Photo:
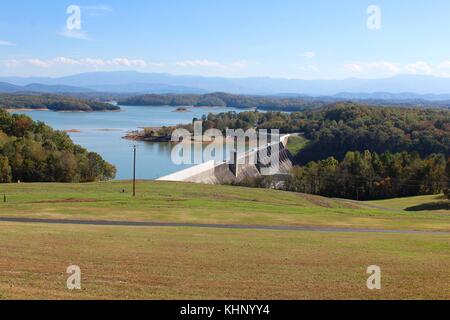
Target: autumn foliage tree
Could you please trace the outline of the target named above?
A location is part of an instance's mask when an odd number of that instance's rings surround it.
[[[304,166],[294,168],[291,175],[285,183],[285,189],[291,191],[315,194],[331,197],[349,198],[357,200],[368,200],[441,193],[447,186],[441,177],[445,176],[446,164],[444,156],[433,154],[422,160],[418,154],[412,154],[405,152],[393,154],[389,152],[381,154],[368,151],[361,152],[356,151],[347,153],[341,162],[332,157],[319,161],[311,162]]]
[[[446,165],[446,183],[445,192],[448,198],[450,199],[450,158],[449,158]]]
[[[12,115],[0,109],[0,182],[22,181],[27,182],[83,182],[113,179],[116,172],[115,167],[103,160],[98,154],[90,152],[78,145],[75,145],[67,134],[61,131],[56,131],[41,122],[36,122],[24,115]]]

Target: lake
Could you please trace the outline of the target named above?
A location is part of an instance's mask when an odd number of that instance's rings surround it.
[[[191,112],[174,112],[177,108],[168,106],[159,107],[137,106],[120,106],[122,110],[118,112],[69,112],[37,111],[19,111],[14,113],[26,114],[35,120],[44,122],[56,130],[77,130],[81,131],[68,133],[74,142],[91,151],[99,153],[104,159],[116,166],[117,170],[116,179],[132,179],[133,145],[137,144],[137,179],[154,179],[189,167],[189,165],[175,165],[171,160],[171,152],[173,145],[169,143],[158,143],[126,140],[122,138],[128,131],[150,126],[163,126],[176,125],[182,123],[190,123],[194,117],[201,118],[204,114],[234,111],[239,112],[243,109],[210,107],[201,108],[187,107]]]

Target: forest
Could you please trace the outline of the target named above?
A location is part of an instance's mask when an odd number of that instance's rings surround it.
[[[4,110],[0,110],[0,182],[4,183],[21,181],[26,182],[87,182],[107,180],[115,178],[116,168],[102,159],[100,155],[90,152],[78,145],[75,145],[67,134],[61,131],[56,131],[43,123],[33,121],[30,117],[23,115],[12,115]]]
[[[59,95],[47,94],[38,95],[30,94],[0,94],[0,109],[48,109],[54,111],[82,111],[86,112],[97,111],[115,111],[120,110],[120,107],[107,103],[91,100],[82,99]]]
[[[184,106],[207,107],[225,107],[243,109],[274,110],[285,111],[301,111],[309,109],[318,108],[324,105],[326,102],[319,99],[294,97],[284,97],[254,96],[246,95],[236,95],[225,93],[211,93],[202,95],[188,94],[178,94],[180,95],[170,94],[162,95],[152,94],[130,97],[119,100],[119,104],[123,105],[146,106]]]
[[[363,152],[347,152],[343,160],[339,161],[332,157],[322,160],[309,163],[305,166],[294,167],[292,174],[287,180],[284,186],[284,190],[322,195],[328,197],[351,198],[357,200],[369,200],[427,194],[436,194],[448,190],[448,181],[450,177],[445,176],[449,165],[443,155],[433,154],[423,159],[416,153],[403,152],[394,154],[389,152],[381,154],[367,150]]]
[[[431,108],[450,109],[450,101],[429,101],[421,99],[377,99],[363,100],[356,98],[348,99],[338,96],[327,96],[319,97],[288,95],[290,94],[272,96],[250,95],[240,95],[217,92],[202,95],[196,94],[149,94],[134,96],[121,96],[115,97],[121,105],[138,106],[171,106],[175,107],[182,106],[207,107],[225,107],[241,109],[254,109],[264,111],[274,111],[297,112],[321,108],[333,103],[346,102],[353,102],[360,105],[365,104],[380,107],[417,108],[427,109]],[[95,97],[95,93],[90,95]]]
[[[335,103],[319,109],[293,113],[271,112],[255,112],[211,114],[203,118],[204,129],[217,128],[223,131],[227,128],[238,128],[279,129],[281,133],[300,132],[310,142],[293,157],[297,165],[285,185],[285,189],[329,196],[359,199],[369,199],[437,193],[448,190],[450,147],[450,111],[436,109],[390,108],[372,107],[350,103]],[[270,186],[266,178],[259,181],[245,181],[247,185]]]
[[[216,114],[210,114],[202,118],[204,129],[216,128],[225,132],[226,128],[235,129],[240,128],[279,129],[281,133],[300,132],[311,142],[295,156],[300,164],[305,164],[311,161],[325,159],[332,156],[339,160],[343,159],[348,151],[363,151],[368,150],[379,153],[390,151],[394,153],[405,151],[410,152],[415,152],[424,157],[434,153],[450,157],[450,111],[437,109],[388,108],[372,107],[350,103],[336,103],[320,109],[302,112],[291,113],[275,112],[245,112],[239,113],[231,112]]]

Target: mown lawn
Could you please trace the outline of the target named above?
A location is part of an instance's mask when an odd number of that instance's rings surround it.
[[[264,231],[180,228],[141,228],[0,223],[0,299],[258,299],[450,299],[450,243],[448,235],[361,234],[283,231]],[[82,291],[70,291],[66,289],[66,267],[74,264],[81,267]],[[374,264],[381,267],[382,290],[372,292],[366,288],[367,267]]]
[[[386,200],[372,201],[366,203],[377,205],[394,209],[398,210],[402,210],[410,212],[416,212],[427,211],[440,212],[450,214],[450,201],[446,196],[442,195],[430,195],[426,196],[409,197],[390,199]]]
[[[0,221],[0,299],[242,299],[418,299],[423,298],[450,299],[450,235],[433,234],[344,233],[221,229],[181,227],[175,228],[123,227],[7,223]],[[306,225],[415,230],[450,231],[450,216],[448,210],[428,211],[403,211],[413,205],[442,200],[438,198],[399,199],[388,202],[358,203],[279,191],[181,183],[139,181],[137,198],[131,197],[131,182],[126,181],[86,184],[9,184],[0,186],[0,191],[6,195],[6,202],[0,202],[0,217],[28,217],[78,219],[103,219],[178,222],[258,224],[265,225]],[[66,268],[74,263],[82,269],[82,290],[73,292],[66,289]],[[367,267],[375,264],[382,268],[382,291],[371,291],[366,288]]]
[[[376,203],[395,210],[384,210],[356,203],[308,195],[270,190],[223,186],[147,181],[139,181],[137,185],[137,198],[131,196],[131,181],[115,181],[113,182],[82,184],[5,184],[0,186],[0,194],[5,193],[7,202],[0,201],[0,216],[79,219],[130,220],[168,222],[253,224],[266,225],[305,225],[386,229],[450,231],[450,210],[433,211],[417,211],[413,212],[403,211],[402,207],[388,203]]]
[[[292,136],[290,137],[289,138],[287,148],[291,154],[295,156],[300,150],[304,148],[309,141],[310,140],[308,140],[302,136]]]

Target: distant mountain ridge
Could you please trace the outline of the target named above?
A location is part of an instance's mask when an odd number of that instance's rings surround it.
[[[174,85],[170,85],[161,83],[146,83],[132,82],[124,84],[107,84],[97,83],[94,81],[87,86],[81,86],[75,85],[78,81],[69,81],[69,83],[74,83],[74,85],[70,84],[60,84],[66,82],[47,78],[1,78],[8,81],[0,82],[0,93],[34,92],[39,93],[79,93],[102,92],[125,93],[156,93],[160,94],[171,93],[177,94],[190,93],[200,94],[207,93],[206,90],[190,87]],[[27,83],[27,81],[33,81],[32,83]],[[40,81],[39,83],[34,81]]]
[[[450,98],[450,78],[444,78],[421,75],[401,75],[389,78],[375,79],[364,79],[352,78],[341,80],[305,80],[261,77],[243,78],[229,78],[173,75],[162,73],[145,73],[133,71],[116,71],[114,72],[91,72],[56,78],[34,77],[29,78],[17,77],[0,77],[0,81],[17,86],[32,86],[27,89],[42,90],[53,90],[45,92],[63,92],[60,90],[73,90],[96,91],[120,93],[197,93],[226,92],[235,94],[276,95],[282,93],[289,95],[332,96],[343,98],[374,99],[392,99],[391,94],[397,99],[426,99],[437,100]],[[5,84],[0,85],[0,90],[14,90]]]
[[[96,91],[101,92],[129,93],[147,93],[169,94],[186,94],[184,93],[198,94],[207,93],[207,91],[201,89],[182,86],[171,85],[155,83],[129,83],[124,86],[120,84],[113,84],[91,85],[90,88]]]
[[[0,82],[0,93],[16,93],[23,92],[46,93],[84,93],[93,92],[94,90],[87,88],[83,88],[74,86],[62,85],[50,85],[38,83],[31,83],[24,86],[17,85],[5,82]]]

